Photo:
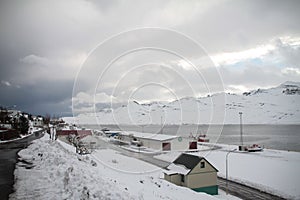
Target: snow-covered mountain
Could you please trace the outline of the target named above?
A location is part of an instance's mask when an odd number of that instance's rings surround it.
[[[183,98],[179,100],[171,102],[155,102],[148,104],[140,104],[135,101],[129,103],[113,109],[109,108],[104,108],[95,113],[91,113],[81,114],[76,117],[76,122],[84,124],[161,124],[161,122],[167,124],[239,124],[239,112],[243,112],[243,123],[248,124],[300,124],[300,82],[285,82],[277,87],[266,89],[258,89],[250,92],[246,92],[241,95],[225,93],[220,93],[205,97],[197,98],[191,97]]]

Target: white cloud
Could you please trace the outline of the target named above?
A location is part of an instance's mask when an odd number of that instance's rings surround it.
[[[20,60],[22,63],[31,64],[35,64],[44,66],[48,66],[50,61],[47,58],[39,56],[32,54],[30,55],[29,55],[25,57],[20,59]]]
[[[290,75],[300,75],[300,69],[298,68],[286,67],[288,68],[285,68],[281,70],[283,74]]]
[[[300,46],[300,37],[286,36],[282,36],[284,37],[279,37],[280,40],[283,44],[293,46]]]
[[[179,26],[183,24],[185,24],[195,19],[195,18],[203,15],[208,11],[213,8],[216,4],[220,3],[220,1],[205,1],[207,2],[201,1],[189,1],[173,0],[171,1],[159,2],[160,5],[152,12],[148,15],[146,17],[144,22],[147,26],[151,25],[160,26]]]
[[[178,63],[179,67],[180,66],[185,70],[192,70],[195,68],[192,66],[193,65],[189,63],[184,60],[179,60]]]
[[[7,81],[2,80],[1,83],[2,84],[9,87],[10,85],[11,87],[11,83]]]
[[[94,95],[87,93],[83,92],[79,92],[74,98],[73,96],[73,103],[74,101],[75,105],[77,104],[81,104],[86,103],[90,105],[96,104],[99,103],[110,103],[115,100],[115,97],[112,96],[102,92],[103,93],[98,93]]]
[[[72,53],[71,55],[67,56],[64,58],[60,58],[58,62],[64,63],[63,64],[64,66],[69,67],[74,69],[78,69],[84,62],[88,56],[88,54],[84,52],[80,52],[78,53]]]
[[[257,46],[257,47],[249,49],[242,51],[235,52],[223,53],[211,56],[211,59],[215,62],[217,66],[224,65],[229,65],[255,58],[260,58],[264,56],[270,52],[271,51],[275,49],[275,46],[271,44],[267,44],[265,45]]]

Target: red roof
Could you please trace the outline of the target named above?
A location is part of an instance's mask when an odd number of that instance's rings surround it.
[[[79,136],[80,139],[88,135],[92,135],[92,134],[91,130],[57,130],[57,133],[55,134],[60,135],[69,135],[73,134],[74,135]]]

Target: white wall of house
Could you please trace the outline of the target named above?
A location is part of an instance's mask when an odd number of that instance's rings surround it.
[[[171,141],[171,150],[189,150],[189,145],[190,139],[186,138],[178,137],[180,138],[176,138]]]
[[[33,126],[43,126],[44,125],[43,120],[43,118],[41,117],[34,117],[33,120]]]
[[[163,141],[156,140],[146,139],[139,138],[139,140],[143,142],[143,146],[153,149],[158,150],[162,150],[162,145]]]
[[[164,174],[165,181],[166,180],[170,182],[180,186],[184,186],[181,180],[181,176],[180,174],[176,174],[170,175]]]
[[[192,141],[188,138],[177,137],[165,140],[160,140],[148,138],[139,137],[132,135],[121,135],[120,138],[122,140],[129,143],[135,138],[143,143],[143,147],[144,145],[145,147],[157,150],[163,150],[163,143],[170,143],[171,147],[171,150],[189,150],[189,143]]]

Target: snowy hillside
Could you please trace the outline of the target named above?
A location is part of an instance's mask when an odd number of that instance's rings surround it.
[[[223,93],[216,94],[206,97],[196,98],[190,97],[167,103],[155,102],[148,104],[140,104],[134,101],[114,109],[108,108],[101,109],[96,113],[88,113],[77,115],[76,122],[84,124],[160,124],[162,122],[166,124],[228,124],[239,124],[239,112],[243,112],[243,123],[248,124],[300,124],[300,83],[296,82],[286,82],[277,87],[268,89],[258,89],[254,91],[246,92],[240,95]],[[70,117],[65,119],[69,121]]]

